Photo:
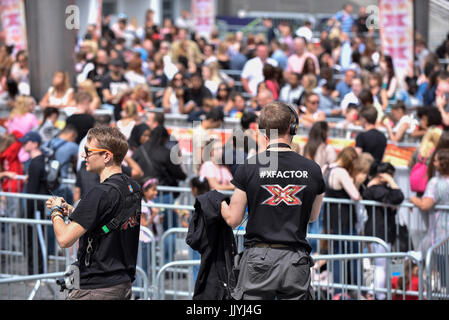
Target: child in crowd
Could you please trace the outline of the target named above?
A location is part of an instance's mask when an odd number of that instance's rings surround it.
[[[153,204],[153,200],[157,197],[158,192],[157,190],[158,182],[158,178],[145,178],[142,186],[143,196],[142,203],[141,226],[146,227],[152,231],[155,236],[160,234],[158,226],[160,226],[160,221],[158,213],[159,209],[157,208],[153,208],[146,206]],[[146,242],[142,237],[142,232],[140,241]]]
[[[351,103],[350,103],[345,111],[345,120],[343,121],[338,122],[335,126],[336,129],[346,129],[347,131],[345,135],[347,139],[355,138],[356,132],[350,131],[357,128],[361,128],[358,120],[359,110],[358,105]]]
[[[152,240],[149,234],[142,227],[149,228],[157,241],[158,235],[162,234],[161,223],[158,213],[159,209],[147,206],[153,204],[153,200],[157,197],[158,191],[157,192],[158,179],[150,177],[143,179],[142,188],[143,193],[141,211],[141,226],[139,239],[141,252],[138,258],[141,258],[141,263],[142,269],[146,272],[147,276],[150,272],[149,268],[151,256],[150,245]],[[141,279],[138,275],[138,281]]]
[[[384,206],[365,206],[367,211],[368,218],[365,225],[364,235],[378,237],[382,239],[387,243],[389,247],[396,241],[396,221],[395,223],[396,209],[390,205],[399,205],[404,199],[404,195],[397,184],[394,179],[395,168],[389,163],[383,162],[381,163],[373,162],[370,171],[370,175],[372,178],[365,189],[362,194],[364,200],[370,200],[380,202],[389,206],[385,208]],[[383,258],[374,259],[375,269],[375,288],[385,288],[387,260]],[[371,248],[372,252],[382,254],[386,252],[384,247],[378,244],[371,244]],[[385,293],[376,293],[376,297],[381,300],[385,299]]]
[[[406,259],[404,265],[404,276],[398,276],[392,277],[391,282],[391,287],[393,291],[394,289],[392,296],[392,300],[418,300],[418,296],[414,295],[408,295],[404,293],[398,293],[398,290],[407,291],[411,291],[418,292],[419,288],[419,284],[418,269],[417,265],[413,263],[410,259]]]

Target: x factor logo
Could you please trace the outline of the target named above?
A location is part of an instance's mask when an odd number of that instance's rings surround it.
[[[262,204],[268,204],[266,205],[276,206],[282,202],[282,200],[285,204],[289,205],[301,205],[302,203],[299,198],[294,195],[303,190],[307,186],[303,185],[288,185],[284,188],[278,185],[262,185],[262,187],[268,191],[272,196],[264,201]]]

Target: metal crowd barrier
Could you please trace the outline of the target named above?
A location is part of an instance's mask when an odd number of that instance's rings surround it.
[[[63,257],[56,241],[49,236],[52,230],[51,220],[0,217],[1,236],[0,241],[0,256],[2,260],[0,267],[0,275],[4,276],[21,275],[27,274],[26,265],[31,263],[34,275],[38,273],[40,255],[44,256],[42,260],[52,262],[56,271],[61,270],[60,262],[66,267],[76,254],[76,250],[66,251]],[[395,231],[396,239],[400,237],[404,231],[401,227],[398,213],[393,226],[389,225],[387,206],[381,203],[364,200],[357,202],[347,199],[338,199],[324,198],[323,211],[328,213],[327,220],[323,219],[323,226],[329,231],[329,213],[339,215],[338,220],[341,225],[342,219],[341,214],[344,207],[349,208],[349,230],[357,230],[353,234],[363,234],[364,227],[360,225],[369,213],[365,211],[365,215],[359,213],[368,205],[373,212],[377,209],[383,211],[380,219],[373,218],[371,227],[376,231],[376,226],[383,223],[385,234],[392,226]],[[149,276],[149,281],[153,286],[156,282],[156,273],[165,263],[184,258],[190,249],[183,246],[184,238],[175,236],[169,241],[171,236],[177,233],[172,229],[164,234],[158,240],[149,232],[151,239],[150,246],[146,248],[147,254],[146,259],[143,258],[141,249],[139,255],[141,262],[146,261],[146,271]],[[173,219],[179,219],[177,212],[181,210],[194,211],[192,204],[193,199],[190,188],[159,186],[161,194],[171,194],[170,199],[174,198],[173,193],[180,193],[180,198],[184,198],[183,204],[163,203],[154,203],[146,206],[174,213]],[[393,251],[401,251],[405,252],[418,249],[419,240],[414,239],[414,229],[409,229],[409,235],[401,242],[392,242],[386,235],[385,242],[389,242]],[[47,200],[51,195],[35,195],[15,193],[0,192],[0,197],[23,200],[30,200],[34,203]],[[415,214],[410,211],[414,209],[412,203],[404,202],[395,208],[401,208],[410,212],[408,219],[416,219]],[[449,206],[438,206],[433,209],[449,212]],[[53,246],[55,250],[52,254],[48,254],[48,259],[43,253]],[[405,221],[405,225],[411,226],[411,221]],[[26,260],[31,251],[32,260]],[[317,253],[322,254],[319,243]],[[223,193],[231,195],[233,191],[227,191]],[[360,245],[356,252],[362,252]],[[426,224],[424,220],[416,224]],[[352,249],[345,253],[354,253]],[[338,231],[343,230],[340,224]],[[420,213],[417,220],[422,219]],[[380,236],[374,232],[372,236]],[[169,224],[169,230],[174,226]],[[26,231],[32,228],[32,233]],[[449,231],[445,229],[447,237]],[[41,228],[40,234],[37,227]],[[335,206],[331,211],[331,205]],[[25,246],[26,242],[31,245]],[[44,214],[46,217],[47,209]],[[319,216],[324,217],[323,213]]]
[[[427,293],[427,300],[449,300],[449,237],[446,238],[433,246],[427,251],[426,259]]]
[[[420,252],[389,252],[389,246],[381,239],[374,237],[353,236],[314,234],[308,234],[308,240],[314,240],[332,242],[329,248],[334,248],[338,242],[341,247],[349,247],[353,242],[358,248],[351,253],[338,253],[331,249],[327,252],[319,252],[313,256],[316,266],[312,270],[312,282],[316,292],[317,299],[333,299],[336,295],[343,299],[360,299],[368,293],[375,295],[383,294],[387,300],[391,300],[393,294],[412,296],[422,300],[424,296],[424,286],[423,263]],[[165,263],[159,268],[155,284],[154,299],[165,299],[167,295],[172,299],[190,299],[193,294],[194,282],[192,276],[193,272],[192,267],[200,265],[200,260],[187,260],[183,259]],[[392,277],[405,277],[403,259],[411,259],[418,265],[419,290],[404,290],[392,288]],[[343,265],[355,264],[359,275],[351,280],[348,275],[351,271],[351,267],[344,267],[340,269],[341,277],[337,280],[332,278],[334,261]],[[384,273],[385,280],[383,286],[376,282],[376,274],[371,266],[379,259],[387,261],[382,268]],[[165,231],[163,238],[173,234],[177,234],[185,238],[187,228],[176,228]],[[373,253],[367,250],[373,243],[383,248],[384,253]],[[237,238],[242,238],[245,232],[234,231]],[[326,271],[320,271],[325,264],[329,265]]]
[[[37,296],[40,289],[44,283],[55,299],[61,299],[61,295],[56,285],[56,279],[64,277],[65,272],[56,272],[54,273],[39,274],[26,276],[14,276],[6,278],[0,278],[0,299],[5,300],[15,300],[20,299],[33,300]],[[35,282],[33,286],[31,282]],[[48,295],[44,297],[48,299]],[[4,288],[7,293],[4,293]],[[28,283],[31,283],[29,286]]]

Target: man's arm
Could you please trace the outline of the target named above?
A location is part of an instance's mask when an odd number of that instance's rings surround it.
[[[56,238],[60,247],[63,248],[70,248],[87,230],[77,223],[73,221],[66,225],[61,217],[57,216],[53,218],[53,226]]]
[[[67,225],[63,219],[60,215],[55,215],[57,216],[52,216],[52,219],[55,236],[61,248],[68,248],[72,246],[87,230],[78,223],[73,221]],[[59,206],[64,208],[63,215],[69,215],[73,210],[73,206],[67,204],[64,199],[60,197],[56,198],[53,197],[47,200],[46,205],[49,209],[55,206]]]
[[[316,196],[316,197],[313,203],[311,213],[309,220],[309,222],[313,222],[317,220],[321,209],[322,203],[324,197],[324,193],[321,194]]]
[[[235,228],[240,225],[242,221],[244,216],[247,203],[247,197],[245,192],[238,188],[236,188],[233,194],[229,206],[224,200],[221,204],[221,213],[223,218],[230,227]]]

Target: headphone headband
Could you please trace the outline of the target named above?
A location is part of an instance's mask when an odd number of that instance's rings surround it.
[[[299,119],[298,115],[296,111],[293,107],[293,106],[287,103],[285,103],[285,104],[293,114],[295,117],[295,122],[294,124],[290,124],[289,130],[289,134],[292,136],[295,136],[297,132],[299,125]]]

